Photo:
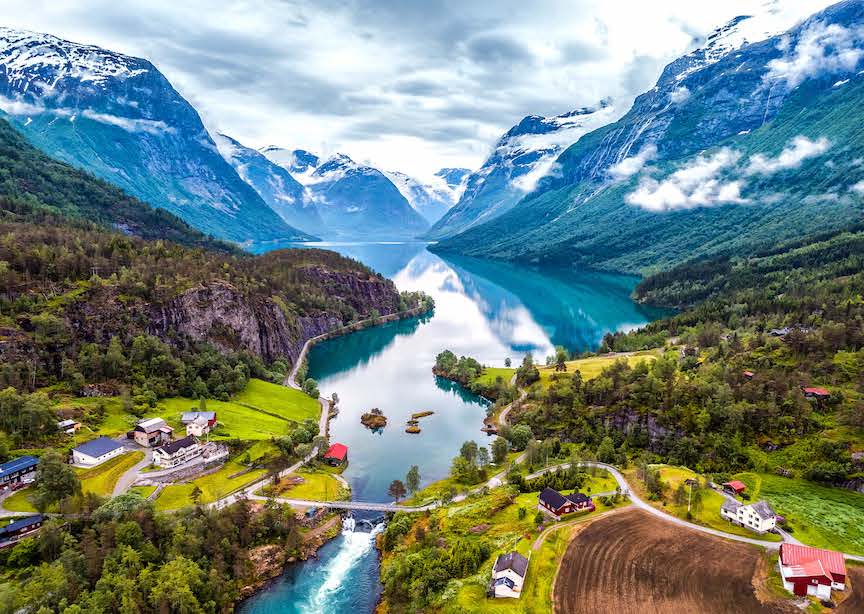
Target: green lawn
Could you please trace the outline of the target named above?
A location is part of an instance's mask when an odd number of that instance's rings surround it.
[[[699,479],[700,483],[704,483],[704,477],[684,467],[676,467],[665,465],[651,465],[655,469],[659,469],[661,473],[661,479],[666,485],[663,501],[648,501],[642,482],[638,479],[634,469],[626,472],[627,481],[636,491],[638,495],[655,507],[682,519],[687,519],[688,506],[686,499],[680,506],[674,503],[673,494],[686,479],[695,478]],[[733,534],[770,541],[780,541],[780,536],[772,533],[760,535],[745,528],[732,524],[720,516],[720,508],[724,501],[723,495],[712,489],[703,488],[701,508],[691,507],[691,522],[707,527]]]
[[[505,368],[487,367],[481,375],[474,380],[476,382],[484,386],[490,387],[495,385],[498,377],[500,376],[505,383],[509,383],[516,371],[514,368]]]
[[[34,492],[33,488],[28,487],[20,490],[7,497],[3,502],[4,509],[15,512],[37,512],[35,506],[31,503],[29,498]]]
[[[146,499],[156,490],[156,486],[134,486],[129,489],[129,492],[133,492],[140,495]]]
[[[112,459],[98,466],[85,470],[76,469],[82,486],[82,492],[91,492],[101,496],[111,496],[114,488],[121,475],[144,458],[144,453],[140,451],[134,451]]]
[[[652,361],[656,359],[656,350],[644,350],[625,357],[615,356],[598,356],[575,360],[566,362],[567,368],[567,373],[571,374],[577,370],[580,371],[583,380],[593,379],[599,376],[604,368],[610,366],[617,360],[626,360],[631,367],[642,361]],[[541,382],[547,386],[552,375],[556,373],[554,366],[546,367],[539,367]]]
[[[308,418],[317,420],[320,414],[320,405],[318,401],[310,397],[301,391],[284,386],[255,379],[251,379],[244,390],[235,396],[232,400],[238,403],[249,405],[265,411],[274,413],[287,419],[300,422]]]
[[[300,477],[304,479],[304,483],[286,488],[280,488],[277,496],[286,498],[319,501],[338,500],[347,495],[341,482],[328,472],[322,471],[303,471],[293,474],[289,477]],[[262,494],[266,495],[268,491],[266,489]]]
[[[288,433],[293,424],[308,418],[317,421],[320,413],[320,406],[316,400],[301,392],[287,387],[253,379],[249,383],[246,389],[227,402],[208,399],[205,404],[208,410],[216,411],[221,427],[215,433],[214,437],[237,438],[244,440],[268,440],[274,436],[282,436]],[[155,414],[163,418],[181,434],[183,429],[180,419],[183,412],[198,410],[198,400],[178,397],[159,400]]]
[[[243,470],[246,468],[233,459],[217,471],[184,484],[173,484],[165,487],[155,501],[156,509],[161,510],[177,509],[193,504],[190,496],[195,484],[202,490],[201,503],[208,503],[223,497],[249,484],[258,480],[266,473],[266,469],[257,469],[233,478],[229,477]]]
[[[794,536],[808,545],[843,551],[860,555],[864,554],[864,495],[843,489],[823,486],[801,479],[793,479],[771,474],[744,473],[733,476],[747,484],[752,500],[766,499],[777,513],[785,517],[794,531]]]

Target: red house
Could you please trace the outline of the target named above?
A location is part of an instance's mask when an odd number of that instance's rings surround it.
[[[754,371],[746,370],[742,372],[742,376],[747,380],[751,380],[755,375]]]
[[[564,515],[581,511],[593,511],[595,507],[590,497],[582,493],[575,492],[566,496],[551,488],[546,488],[539,494],[538,501],[538,510],[547,514],[558,520]]]
[[[738,480],[733,480],[723,484],[724,488],[732,494],[739,495],[746,490],[746,484]]]
[[[846,570],[844,558],[842,553],[799,545],[784,543],[780,545],[780,558],[779,565],[785,588],[797,596],[811,595],[823,600],[830,599],[832,589],[845,590]]]
[[[802,391],[805,397],[808,398],[825,399],[829,398],[831,393],[827,389],[819,387],[802,387]]]
[[[338,466],[347,462],[348,448],[344,444],[338,443],[333,443],[323,457],[324,461],[333,466]]]

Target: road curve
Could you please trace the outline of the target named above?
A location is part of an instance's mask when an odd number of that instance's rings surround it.
[[[634,506],[668,522],[715,536],[762,547],[773,550],[778,549],[782,542],[774,542],[741,536],[695,524],[671,515],[650,505],[633,492],[623,475],[614,466],[603,463],[590,461],[580,461],[578,465],[606,469],[615,479],[621,489],[622,493],[628,495]],[[529,475],[525,479],[531,479],[559,468],[568,469],[571,463],[565,463],[547,468]],[[864,556],[843,553],[846,559],[864,562]],[[799,543],[796,539],[795,543]]]

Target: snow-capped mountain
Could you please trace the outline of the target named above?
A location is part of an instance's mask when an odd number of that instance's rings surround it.
[[[318,156],[307,151],[300,149],[290,150],[272,145],[261,149],[260,152],[272,162],[288,171],[299,182],[305,185],[311,181],[311,176],[320,164],[320,160]]]
[[[460,192],[464,187],[465,179],[471,174],[471,170],[466,168],[443,168],[435,173],[435,176],[443,180],[448,187],[456,192]]]
[[[273,162],[258,151],[244,146],[234,139],[220,133],[214,137],[217,147],[225,159],[233,166],[244,181],[256,190],[263,200],[288,224],[310,234],[319,235],[324,232],[324,225],[311,196],[302,185],[283,167]]]
[[[431,182],[427,183],[403,173],[396,171],[384,171],[385,174],[399,190],[413,208],[431,224],[437,222],[458,200],[458,187],[452,187],[442,178],[436,175]]]
[[[798,22],[794,20],[803,3],[768,3],[766,13],[736,18],[709,37],[704,46],[668,64],[652,89],[640,95],[622,118],[583,137],[556,158],[557,172],[543,178],[536,189],[504,215],[440,242],[437,249],[477,256],[556,262],[644,273],[694,258],[732,252],[740,254],[810,232],[835,229],[864,215],[864,138],[860,131],[864,110],[864,1],[845,0]]]
[[[324,225],[321,235],[331,239],[408,239],[413,238],[425,231],[429,224],[411,205],[389,178],[379,170],[370,166],[357,163],[345,154],[337,153],[322,162],[319,157],[305,150],[289,150],[276,147],[266,147],[262,151],[270,160],[291,172],[292,176],[305,185],[308,197],[313,200]]]
[[[367,165],[357,163],[345,154],[337,153],[325,160],[307,150],[299,149],[292,150],[275,146],[268,146],[260,150],[264,156],[287,171],[306,188],[307,197],[313,201],[323,222],[321,236],[331,239],[368,239],[372,238],[407,239],[416,237],[428,228],[429,223],[392,180],[394,176]]]
[[[616,111],[610,100],[604,99],[597,106],[582,108],[554,117],[528,116],[506,133],[497,143],[493,151],[480,169],[467,177],[460,199],[430,230],[426,236],[435,239],[453,235],[505,213],[534,188],[543,177],[556,171],[555,160],[560,153],[583,135],[614,120]]]
[[[153,206],[165,208],[201,230],[223,238],[239,241],[266,239],[298,240],[311,238],[285,223],[221,156],[194,108],[188,104],[150,62],[96,47],[69,42],[53,36],[0,28],[0,112],[35,145],[50,155],[84,169],[123,188]]]

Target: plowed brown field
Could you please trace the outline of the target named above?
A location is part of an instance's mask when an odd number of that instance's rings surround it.
[[[858,567],[852,567],[847,564],[848,581],[847,582],[847,589],[852,591],[836,610],[837,614],[859,614],[864,611],[864,568]]]
[[[554,605],[556,614],[594,614],[605,612],[643,614],[662,613],[733,614],[761,612],[775,614],[799,611],[786,601],[763,603],[757,599],[753,584],[755,571],[762,555],[756,547],[707,535],[665,522],[641,511],[632,509],[598,520],[579,534],[568,546],[554,588]]]

